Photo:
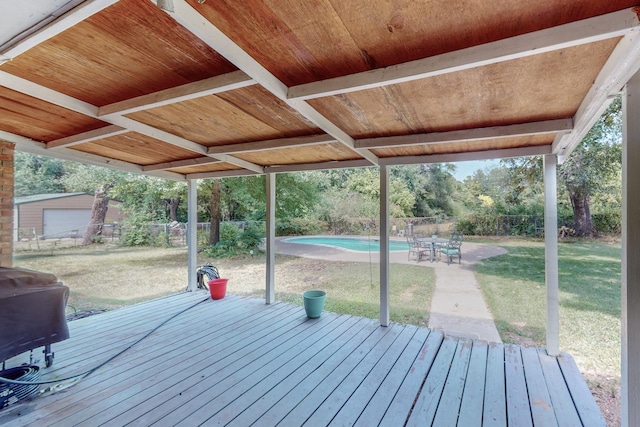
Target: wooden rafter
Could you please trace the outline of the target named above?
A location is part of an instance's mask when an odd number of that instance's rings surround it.
[[[62,138],[46,143],[46,148],[49,149],[68,147],[93,141],[108,137],[115,136],[129,132],[129,130],[116,125],[110,125],[98,129],[78,134],[68,137]]]
[[[415,145],[435,144],[505,138],[519,136],[526,136],[571,131],[573,126],[572,119],[560,119],[554,120],[519,124],[504,126],[500,126],[443,132],[437,132],[400,136],[362,139],[355,141],[356,147],[367,148],[385,148]]]
[[[286,95],[290,99],[307,100],[406,82],[465,70],[575,46],[626,35],[638,30],[640,22],[634,9],[627,9],[608,14],[497,41],[388,67],[291,87]]]
[[[180,102],[250,86],[257,83],[242,71],[236,71],[230,73],[187,84],[115,103],[100,107],[98,115],[101,119],[111,115],[123,115]]]
[[[323,144],[335,142],[335,138],[327,135],[313,135],[309,136],[288,138],[284,138],[244,143],[231,144],[209,147],[208,154],[223,154],[249,152],[269,150],[273,150],[282,148]]]
[[[185,176],[186,180],[196,179],[219,178],[231,177],[250,176],[255,176],[260,174],[244,169],[237,170],[232,170],[213,172],[207,172],[187,174]]]
[[[200,158],[188,159],[177,161],[167,162],[144,166],[142,167],[143,171],[147,172],[148,171],[165,170],[183,167],[186,167],[202,165],[220,163],[220,160],[209,157],[198,157]]]
[[[321,114],[305,101],[287,99],[288,87],[278,79],[234,42],[226,35],[183,0],[174,0],[174,11],[166,11],[170,16],[237,67],[253,78],[257,82],[274,95],[296,110],[303,116],[341,143],[353,150],[373,164],[377,164],[378,158],[368,150],[355,148],[353,138]]]
[[[333,161],[329,162],[308,163],[303,165],[293,165],[271,166],[265,168],[265,173],[270,173],[293,172],[299,171],[320,170],[366,167],[373,166],[366,159],[360,159],[356,160]]]
[[[450,154],[441,154],[417,156],[404,156],[385,158],[380,158],[380,164],[385,165],[422,164],[441,163],[479,160],[498,159],[551,154],[551,148],[548,144],[541,146],[537,146],[517,148],[480,151]]]

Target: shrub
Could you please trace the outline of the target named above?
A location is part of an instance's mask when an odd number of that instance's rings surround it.
[[[292,218],[285,221],[276,222],[276,235],[279,236],[306,235],[320,234],[325,228],[323,222],[307,218]]]

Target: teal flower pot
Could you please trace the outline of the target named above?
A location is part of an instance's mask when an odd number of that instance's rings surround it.
[[[313,291],[308,291],[303,294],[304,306],[306,314],[310,318],[319,318],[323,310],[324,305],[326,297],[326,292],[319,290],[311,290]]]

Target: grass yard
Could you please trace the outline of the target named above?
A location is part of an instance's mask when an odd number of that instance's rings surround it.
[[[78,311],[93,309],[112,309],[182,291],[187,287],[186,248],[124,248],[108,245],[95,246],[36,252],[22,252],[14,256],[14,266],[53,273],[71,289],[69,305]],[[313,288],[328,291],[325,310],[373,318],[379,317],[379,264],[325,261],[285,256],[276,256],[276,299],[302,305],[302,293]],[[434,270],[420,266],[402,265],[390,265],[391,289],[390,293],[391,321],[426,326],[435,280]],[[249,295],[264,298],[265,276],[265,257],[212,260],[200,255],[199,264],[213,262],[218,268],[222,277],[229,277],[228,292],[241,295]]]
[[[582,243],[560,243],[559,251],[560,348],[574,356],[583,370],[610,375],[620,375],[620,314],[621,249],[619,245],[586,242]],[[546,295],[544,272],[544,244],[535,242],[513,242],[503,245],[510,253],[481,261],[476,269],[477,277],[502,337],[507,341],[545,345]]]

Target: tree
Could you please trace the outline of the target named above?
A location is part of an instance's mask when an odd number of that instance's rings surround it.
[[[621,101],[618,96],[595,124],[579,145],[559,169],[559,175],[565,186],[573,209],[576,235],[591,236],[595,233],[590,207],[591,198],[594,194],[603,191],[612,179],[618,179],[621,166]]]
[[[16,151],[14,159],[15,168],[14,183],[14,190],[16,198],[17,197],[39,194],[63,193],[65,189],[61,179],[64,174],[64,161],[47,157],[34,155],[29,153]]]
[[[210,201],[210,211],[211,215],[210,224],[210,228],[209,245],[215,245],[220,239],[220,204],[221,198],[220,183],[220,179],[214,179],[211,186]]]
[[[621,166],[621,101],[618,96],[603,114],[573,152],[558,168],[559,183],[563,186],[570,203],[574,218],[574,228],[577,236],[594,236],[595,230],[591,214],[591,206],[594,198],[605,198],[611,201],[611,189],[618,188]],[[510,170],[510,202],[521,205],[524,201],[534,197],[533,189],[539,189],[536,193],[541,205],[542,181],[542,159],[531,157],[504,161],[500,162]]]
[[[94,202],[93,201],[90,221],[84,234],[82,244],[87,245],[95,242],[96,238],[102,233],[110,199],[108,194],[109,190],[113,185],[111,182],[96,189],[95,193]]]

